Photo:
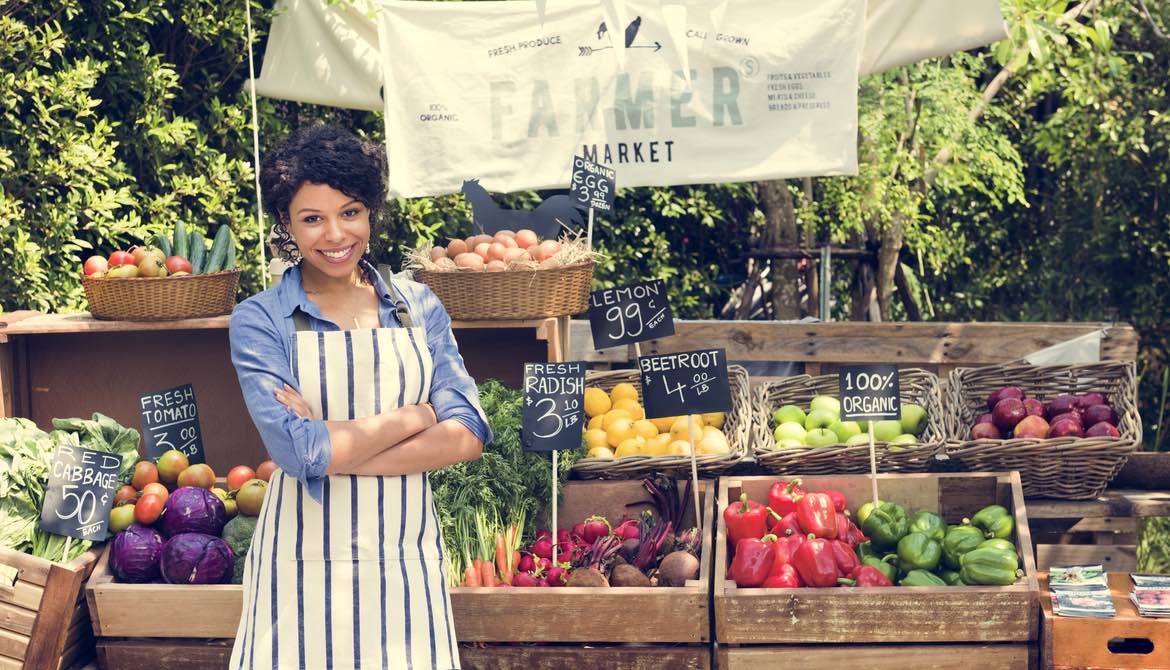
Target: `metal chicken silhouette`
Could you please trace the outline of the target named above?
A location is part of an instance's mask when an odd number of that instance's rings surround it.
[[[484,234],[493,235],[501,230],[531,229],[543,239],[554,239],[559,238],[563,227],[570,233],[578,230],[584,225],[581,214],[567,195],[554,195],[544,200],[533,210],[513,210],[500,207],[476,178],[463,181],[461,191],[472,207],[473,226]]]

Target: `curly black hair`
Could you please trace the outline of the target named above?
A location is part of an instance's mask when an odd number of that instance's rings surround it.
[[[377,225],[386,194],[387,158],[382,146],[362,140],[348,130],[330,125],[315,125],[298,129],[266,153],[261,163],[260,183],[266,212],[273,218],[269,241],[273,254],[283,260],[294,263],[300,260],[300,254],[288,229],[290,203],[297,191],[306,183],[325,184],[363,203],[369,211],[372,230]]]

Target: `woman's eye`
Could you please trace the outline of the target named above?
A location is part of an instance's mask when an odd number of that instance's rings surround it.
[[[310,215],[303,218],[303,223],[315,223],[320,221],[320,217],[316,215]]]
[[[360,210],[356,208],[351,209],[347,210],[342,214],[347,218],[352,218],[357,216],[360,212]]]

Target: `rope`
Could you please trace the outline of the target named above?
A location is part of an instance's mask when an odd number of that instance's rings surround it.
[[[263,216],[262,197],[259,176],[260,171],[258,119],[256,85],[256,73],[254,64],[253,47],[254,39],[250,6],[252,0],[244,0],[246,11],[249,74],[251,113],[251,121],[253,141],[253,152],[255,187],[257,206],[258,246],[258,255],[260,262],[262,288],[267,288],[269,273],[265,257],[265,229]]]

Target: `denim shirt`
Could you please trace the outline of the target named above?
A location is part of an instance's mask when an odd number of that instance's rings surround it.
[[[286,384],[300,392],[297,380],[293,377],[290,364],[295,331],[292,315],[298,307],[308,316],[313,331],[340,331],[338,325],[322,316],[318,306],[308,299],[302,285],[299,267],[288,268],[279,284],[238,304],[231,317],[229,331],[231,354],[246,405],[272,460],[284,473],[305,483],[312,498],[320,502],[327,468],[331,461],[331,443],[325,420],[301,418],[278,401],[272,392]],[[397,298],[406,301],[415,326],[423,326],[434,367],[429,399],[440,422],[450,419],[459,421],[486,446],[491,441],[491,432],[481,406],[475,381],[468,375],[450,326],[451,319],[433,291],[423,284],[396,278],[389,288],[371,266],[363,261],[362,266],[380,298],[379,318],[383,328],[400,326],[393,306]]]

